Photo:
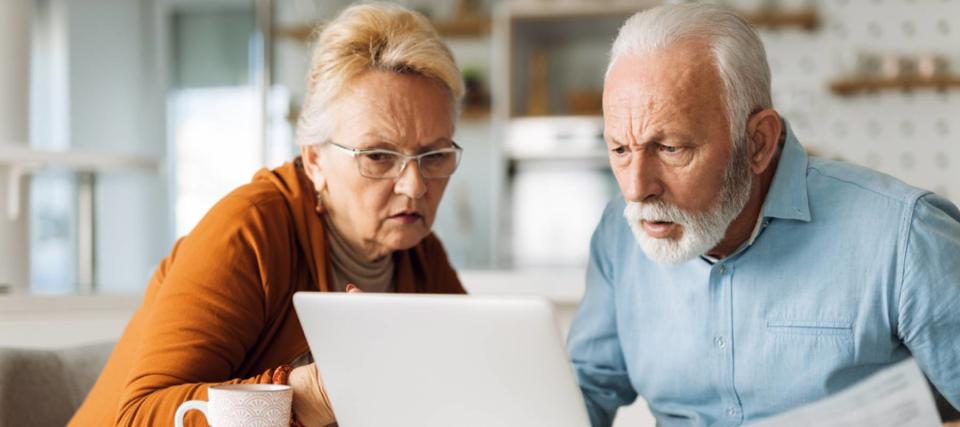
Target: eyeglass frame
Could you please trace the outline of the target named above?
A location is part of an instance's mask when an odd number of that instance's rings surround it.
[[[339,149],[343,152],[351,155],[354,159],[357,166],[358,173],[365,178],[374,179],[397,179],[401,177],[407,165],[412,160],[416,160],[418,171],[424,179],[443,179],[451,177],[457,170],[462,157],[463,148],[454,141],[451,141],[452,147],[433,150],[415,155],[406,155],[402,153],[391,150],[376,148],[378,149],[359,149],[347,146],[328,140],[323,144],[329,144]],[[395,176],[371,176],[364,174],[363,168],[357,158],[360,155],[371,154],[378,153],[398,156],[401,161],[401,165],[399,170]],[[421,159],[429,155],[437,154],[438,153],[454,153],[456,162],[453,170],[450,175],[437,177],[429,177],[424,174],[421,163]]]

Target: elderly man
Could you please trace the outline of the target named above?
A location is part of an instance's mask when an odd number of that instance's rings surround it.
[[[661,426],[742,425],[824,397],[912,356],[936,387],[954,406],[960,406],[960,211],[945,199],[869,169],[809,157],[771,104],[769,68],[761,41],[747,23],[730,11],[710,5],[659,6],[629,18],[614,43],[603,95],[605,138],[611,166],[623,195],[609,204],[593,236],[586,292],[570,333],[569,348],[593,426],[609,426],[618,408],[642,395]]]

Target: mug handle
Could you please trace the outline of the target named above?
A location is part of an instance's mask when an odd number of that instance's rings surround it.
[[[178,407],[175,416],[175,427],[184,427],[183,419],[187,412],[191,410],[198,410],[202,412],[205,418],[209,420],[208,413],[208,404],[206,401],[192,400],[183,403]]]

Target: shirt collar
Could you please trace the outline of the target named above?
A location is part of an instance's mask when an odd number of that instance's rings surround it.
[[[745,248],[751,246],[759,235],[759,234],[766,225],[765,221],[763,216],[759,216],[755,224],[755,226],[749,239],[741,245],[738,249],[733,252],[734,255],[739,252]],[[712,265],[720,261],[720,259],[711,256],[707,254],[704,254],[700,257]]]
[[[807,181],[806,176],[807,172],[808,158],[806,153],[794,134],[788,122],[784,120],[786,136],[775,175],[765,200],[762,211],[762,218],[777,218],[809,222],[811,218],[808,199]]]
[[[785,118],[783,122],[785,136],[781,139],[782,145],[780,157],[774,179],[763,204],[762,213],[757,219],[756,223],[749,239],[733,252],[732,256],[751,246],[761,232],[767,225],[766,218],[776,218],[798,220],[809,222],[811,218],[808,204],[806,173],[808,159],[805,151],[796,138]],[[703,253],[700,258],[712,265],[721,260]]]

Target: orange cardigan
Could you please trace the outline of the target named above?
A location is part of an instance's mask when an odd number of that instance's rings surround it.
[[[131,319],[100,376],[68,426],[127,426],[172,425],[176,407],[186,400],[207,398],[207,387],[214,384],[269,382],[264,372],[293,360],[309,349],[291,302],[295,291],[328,291],[326,245],[323,225],[315,210],[314,188],[301,169],[291,162],[277,169],[258,171],[252,182],[237,189],[216,204],[191,233],[178,241],[169,256],[162,261],[146,289],[143,304]],[[438,239],[431,234],[414,248],[394,253],[397,292],[409,293],[465,293]],[[195,410],[187,416],[187,425],[206,425]]]

